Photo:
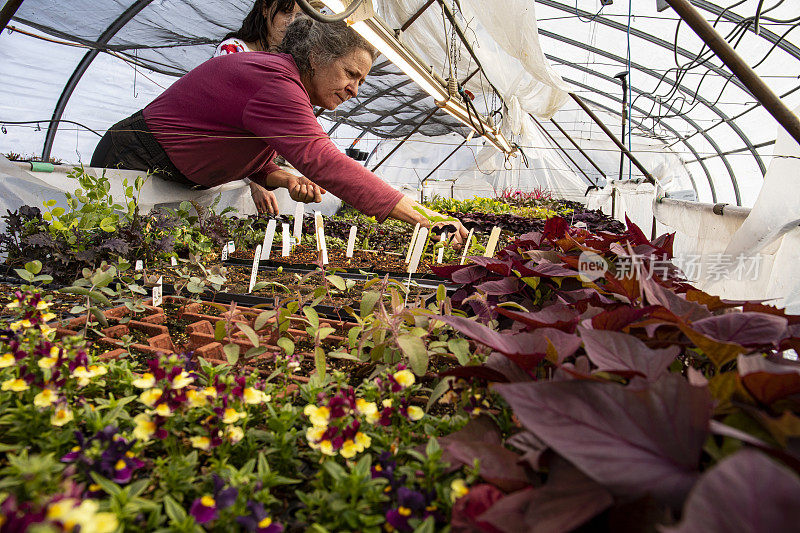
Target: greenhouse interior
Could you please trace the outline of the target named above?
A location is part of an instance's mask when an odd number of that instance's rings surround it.
[[[3,0],[0,22],[0,532],[236,531],[281,532],[796,532],[800,519],[800,197],[800,2],[793,0]]]

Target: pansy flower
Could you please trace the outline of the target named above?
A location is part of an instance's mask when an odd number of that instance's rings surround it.
[[[203,407],[208,405],[208,396],[203,392],[193,389],[191,389],[186,392],[186,397],[189,403],[190,407],[195,408]]]
[[[269,395],[258,389],[252,387],[248,387],[243,389],[243,398],[246,404],[255,405],[267,402],[271,399]]]
[[[330,411],[327,406],[317,407],[315,405],[309,404],[304,409],[304,414],[309,417],[310,422],[315,426],[320,427],[326,427],[330,421],[331,415]]]
[[[50,388],[45,388],[34,397],[34,402],[33,402],[36,407],[40,407],[44,408],[49,407],[58,400],[58,395]]]
[[[143,442],[149,441],[157,431],[157,424],[148,414],[140,413],[134,417],[133,422],[134,420],[135,427],[133,431],[133,436],[137,439]]]
[[[143,389],[149,389],[155,386],[156,380],[153,374],[148,372],[141,375],[141,377],[136,379],[132,381],[132,386]]]
[[[7,368],[12,366],[16,363],[16,359],[12,353],[8,352],[0,356],[0,368]]]
[[[210,495],[205,495],[200,498],[195,499],[190,508],[190,513],[194,518],[198,524],[204,524],[216,519],[218,517],[216,500]]]
[[[248,415],[244,412],[237,411],[233,408],[226,408],[223,413],[222,422],[226,424],[232,424],[246,417]]]
[[[403,388],[409,387],[415,383],[415,376],[410,370],[404,369],[393,374],[393,379]]]
[[[194,379],[189,373],[184,370],[172,378],[171,385],[173,389],[180,389],[185,387],[192,383]]]
[[[144,391],[139,397],[139,401],[148,407],[152,408],[155,404],[161,397],[163,393],[162,389],[158,388],[152,388]]]
[[[193,448],[196,448],[205,451],[210,450],[212,443],[211,439],[207,436],[193,436],[189,439]]]
[[[55,426],[60,427],[65,425],[74,419],[73,413],[71,409],[65,405],[59,405],[55,410],[50,420],[51,424]]]
[[[237,522],[246,530],[250,532],[261,533],[282,533],[284,528],[281,524],[273,521],[266,511],[262,503],[250,500],[247,505],[249,515],[237,517]]]
[[[244,438],[244,432],[241,427],[236,426],[232,425],[228,425],[225,429],[225,436],[231,443],[236,444]]]
[[[4,391],[21,392],[25,391],[29,389],[29,387],[25,380],[18,378],[12,378],[3,382],[0,388]]]

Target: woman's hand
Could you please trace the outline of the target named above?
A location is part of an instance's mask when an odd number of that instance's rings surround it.
[[[448,240],[452,240],[454,244],[463,244],[468,236],[468,232],[461,222],[457,219],[443,215],[427,208],[407,196],[403,197],[388,216],[412,224],[420,223],[421,226],[431,228],[435,234],[440,234],[444,231],[448,231]],[[431,223],[429,219],[435,219],[436,217],[446,218],[449,220]]]
[[[276,197],[272,192],[251,181],[249,185],[252,197],[258,213],[268,213],[274,215],[278,215],[279,211]]]
[[[309,203],[321,203],[323,194],[327,193],[324,189],[307,178],[302,176],[296,176],[292,175],[288,177],[286,186],[292,199],[298,202]]]

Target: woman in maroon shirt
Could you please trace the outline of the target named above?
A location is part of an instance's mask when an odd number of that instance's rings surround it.
[[[429,217],[438,215],[405,196],[339,150],[321,128],[313,112],[313,105],[331,110],[357,94],[377,54],[372,46],[345,24],[325,24],[303,17],[289,26],[279,53],[255,52],[227,55],[213,58],[189,72],[139,113],[114,126],[101,141],[92,159],[92,166],[114,166],[119,163],[125,168],[160,170],[169,179],[182,182],[191,187],[210,187],[246,178],[266,188],[286,187],[294,200],[305,201],[317,200],[321,186],[357,209],[380,220],[390,217],[429,227]],[[271,161],[278,153],[306,177],[298,177],[280,169]],[[467,233],[459,221],[454,220],[456,242],[463,242]]]

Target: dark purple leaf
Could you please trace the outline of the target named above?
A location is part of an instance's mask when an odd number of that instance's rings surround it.
[[[471,265],[461,269],[455,272],[454,273],[451,278],[454,282],[464,284],[473,283],[487,276],[488,272],[484,267]]]
[[[758,346],[771,344],[776,347],[782,339],[786,337],[787,327],[788,322],[786,318],[764,313],[744,312],[742,313],[727,313],[722,315],[710,317],[692,322],[691,328],[705,336],[720,342],[736,344],[743,346]]]
[[[543,277],[573,277],[578,275],[577,271],[567,268],[565,264],[560,264],[552,263],[545,260],[537,262],[530,262],[525,265],[530,271],[532,275]]]
[[[710,312],[706,306],[687,300],[671,290],[664,288],[654,279],[645,279],[639,280],[648,302],[653,305],[661,305],[678,317],[692,322],[711,316]]]
[[[518,532],[543,533],[571,531],[592,518],[612,505],[613,499],[608,491],[565,460],[561,459],[553,463],[547,483],[542,487],[520,491],[510,495],[497,502],[479,518],[505,532]]]
[[[502,276],[509,276],[512,274],[512,270],[510,262],[504,261],[498,259],[482,257],[472,257],[473,262],[477,265],[481,266],[492,272],[499,274]]]
[[[594,329],[599,330],[604,330],[619,331],[649,315],[657,306],[649,306],[642,308],[635,308],[625,305],[613,309],[605,311],[593,317],[591,322]]]
[[[664,373],[680,352],[680,347],[674,346],[659,350],[650,349],[644,342],[628,334],[619,332],[603,330],[595,330],[579,327],[578,331],[583,341],[587,355],[594,365],[598,367],[597,371],[608,371],[612,372],[623,370],[638,372],[644,376],[650,381],[657,381]]]
[[[449,453],[451,457],[462,464],[470,467],[474,465],[476,458],[479,462],[479,474],[486,481],[506,492],[516,491],[530,485],[531,481],[523,468],[517,462],[522,458],[499,444],[493,444],[459,439],[449,441],[442,445]]]
[[[495,389],[506,399],[523,425],[546,443],[557,453],[569,460],[590,477],[618,494],[639,497],[649,494],[661,501],[674,505],[680,505],[697,477],[701,450],[707,436],[713,402],[708,390],[690,386],[682,376],[668,374],[659,381],[637,390],[633,390],[614,383],[575,381],[495,385]]]
[[[546,307],[542,310],[537,312],[521,312],[506,308],[500,307],[496,308],[497,312],[505,316],[525,324],[533,328],[546,327],[550,327],[570,333],[574,332],[579,319],[579,312],[562,304],[555,304]]]
[[[485,293],[489,296],[503,296],[516,293],[523,287],[523,283],[519,279],[511,277],[506,277],[499,280],[489,281],[480,284],[476,286],[476,289]]]
[[[499,371],[483,365],[478,366],[461,366],[440,373],[438,377],[444,377],[451,376],[468,379],[474,378],[492,382],[506,382],[510,381],[504,374]],[[505,356],[500,356],[506,361]]]
[[[761,355],[748,356],[739,355],[737,363],[738,370],[743,384],[750,394],[763,404],[770,405],[777,401],[792,395],[800,393],[800,366],[796,362],[784,361],[780,363],[769,361]]]
[[[501,333],[474,321],[461,317],[440,315],[435,318],[449,325],[466,336],[483,344],[501,353],[508,355],[529,355],[542,354],[546,352],[546,338],[540,332],[518,334],[514,335]],[[544,341],[544,349],[542,349],[542,341]]]
[[[500,382],[528,382],[532,380],[532,376],[519,365],[511,359],[504,355],[493,351],[487,359],[485,365],[488,369],[493,370],[501,374],[505,379],[497,381]]]
[[[569,227],[569,223],[564,218],[556,216],[556,217],[549,218],[545,224],[543,232],[544,238],[551,240],[563,239]]]
[[[716,531],[730,533],[770,533],[796,531],[800,522],[800,479],[792,472],[760,452],[745,449],[725,459],[701,477],[692,491],[686,503],[681,524],[672,528],[662,528],[663,532],[682,533],[692,533],[702,531]]]

